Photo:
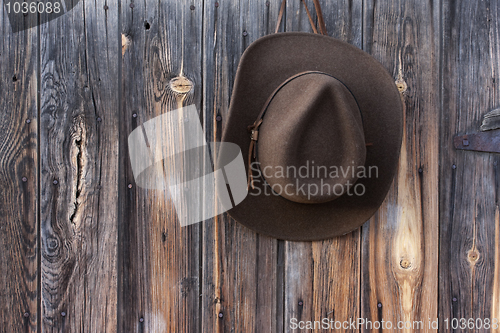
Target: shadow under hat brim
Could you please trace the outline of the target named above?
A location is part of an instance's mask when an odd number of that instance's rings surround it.
[[[345,234],[358,228],[374,214],[383,202],[391,185],[397,169],[402,137],[403,123],[403,110],[401,98],[393,79],[379,62],[363,51],[345,42],[326,36],[315,34],[295,32],[268,35],[261,38],[250,45],[242,56],[237,72],[227,119],[223,129],[222,141],[235,143],[241,148],[243,156],[247,159],[250,142],[250,137],[246,127],[254,123],[267,99],[276,88],[289,77],[304,71],[320,71],[330,74],[340,81],[351,91],[357,102],[361,112],[366,143],[372,144],[367,147],[366,167],[378,166],[378,178],[364,178],[357,180],[367,188],[363,196],[350,196],[346,194],[333,201],[320,204],[306,204],[296,203],[275,195],[252,195],[257,192],[251,189],[246,199],[228,212],[235,220],[256,231],[280,239],[300,241],[320,240]],[[264,183],[263,178],[257,178],[257,182]],[[260,185],[261,190],[267,185]]]

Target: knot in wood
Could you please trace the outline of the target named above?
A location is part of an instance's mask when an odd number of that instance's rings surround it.
[[[407,85],[405,81],[403,80],[398,80],[397,82],[396,80],[396,85],[399,92],[402,93],[406,92],[407,88]]]
[[[469,262],[474,263],[479,259],[479,255],[480,256],[478,251],[474,249],[470,250],[469,250],[468,254],[468,258]]]
[[[191,91],[193,87],[193,82],[191,81],[187,78],[183,76],[179,76],[170,80],[170,86],[173,91],[178,94],[185,94]]]
[[[400,264],[401,268],[405,269],[409,269],[411,266],[411,262],[407,259],[402,259],[400,262]]]

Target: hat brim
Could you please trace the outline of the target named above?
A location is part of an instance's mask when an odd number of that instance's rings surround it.
[[[231,217],[255,231],[281,239],[299,241],[309,241],[325,239],[345,234],[358,228],[374,214],[383,202],[391,185],[398,166],[398,160],[401,147],[403,124],[403,110],[401,98],[393,79],[379,62],[363,51],[345,42],[329,37],[316,34],[296,32],[271,34],[261,38],[251,44],[243,54],[237,71],[227,121],[223,129],[222,141],[239,145],[246,159],[251,141],[246,127],[253,124],[270,94],[286,79],[298,73],[306,71],[319,71],[327,73],[338,79],[351,91],[357,102],[362,116],[365,141],[371,144],[367,147],[366,166],[378,171],[378,177],[374,176],[357,180],[366,188],[363,196],[345,194],[336,200],[320,204],[303,204],[290,201],[280,196],[266,194],[254,195],[258,192],[251,190],[245,200],[228,211]],[[258,179],[262,185],[265,180]]]

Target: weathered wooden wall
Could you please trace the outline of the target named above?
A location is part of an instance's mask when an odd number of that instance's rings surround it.
[[[147,120],[183,105],[195,104],[208,140],[218,141],[226,119],[234,77],[241,54],[251,42],[274,31],[281,1],[251,0],[231,1],[227,0],[153,1],[82,0],[68,13],[39,27],[13,33],[4,6],[0,10],[0,94],[0,332],[291,332],[290,319],[306,320],[366,318],[370,320],[412,321],[441,319],[440,330],[447,333],[444,318],[500,318],[500,227],[499,208],[500,180],[498,155],[453,150],[453,134],[478,131],[482,115],[499,104],[500,41],[499,0],[464,1],[342,0],[321,1],[329,35],[346,41],[370,53],[384,65],[400,88],[405,107],[405,128],[399,170],[389,195],[377,214],[360,229],[343,237],[317,242],[288,242],[259,235],[224,215],[181,229],[168,194],[136,187],[129,160],[127,138],[130,132]],[[309,21],[299,0],[288,1],[282,30],[310,31]]]

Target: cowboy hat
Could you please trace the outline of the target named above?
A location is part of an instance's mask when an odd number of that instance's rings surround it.
[[[382,203],[391,185],[397,169],[403,129],[403,110],[401,98],[393,79],[379,62],[363,51],[347,43],[324,35],[299,32],[286,32],[265,36],[252,43],[243,54],[238,67],[227,120],[223,128],[222,141],[239,145],[246,160],[248,176],[248,196],[228,212],[235,220],[260,233],[287,240],[304,241],[320,240],[345,234],[359,227],[375,213]]]

